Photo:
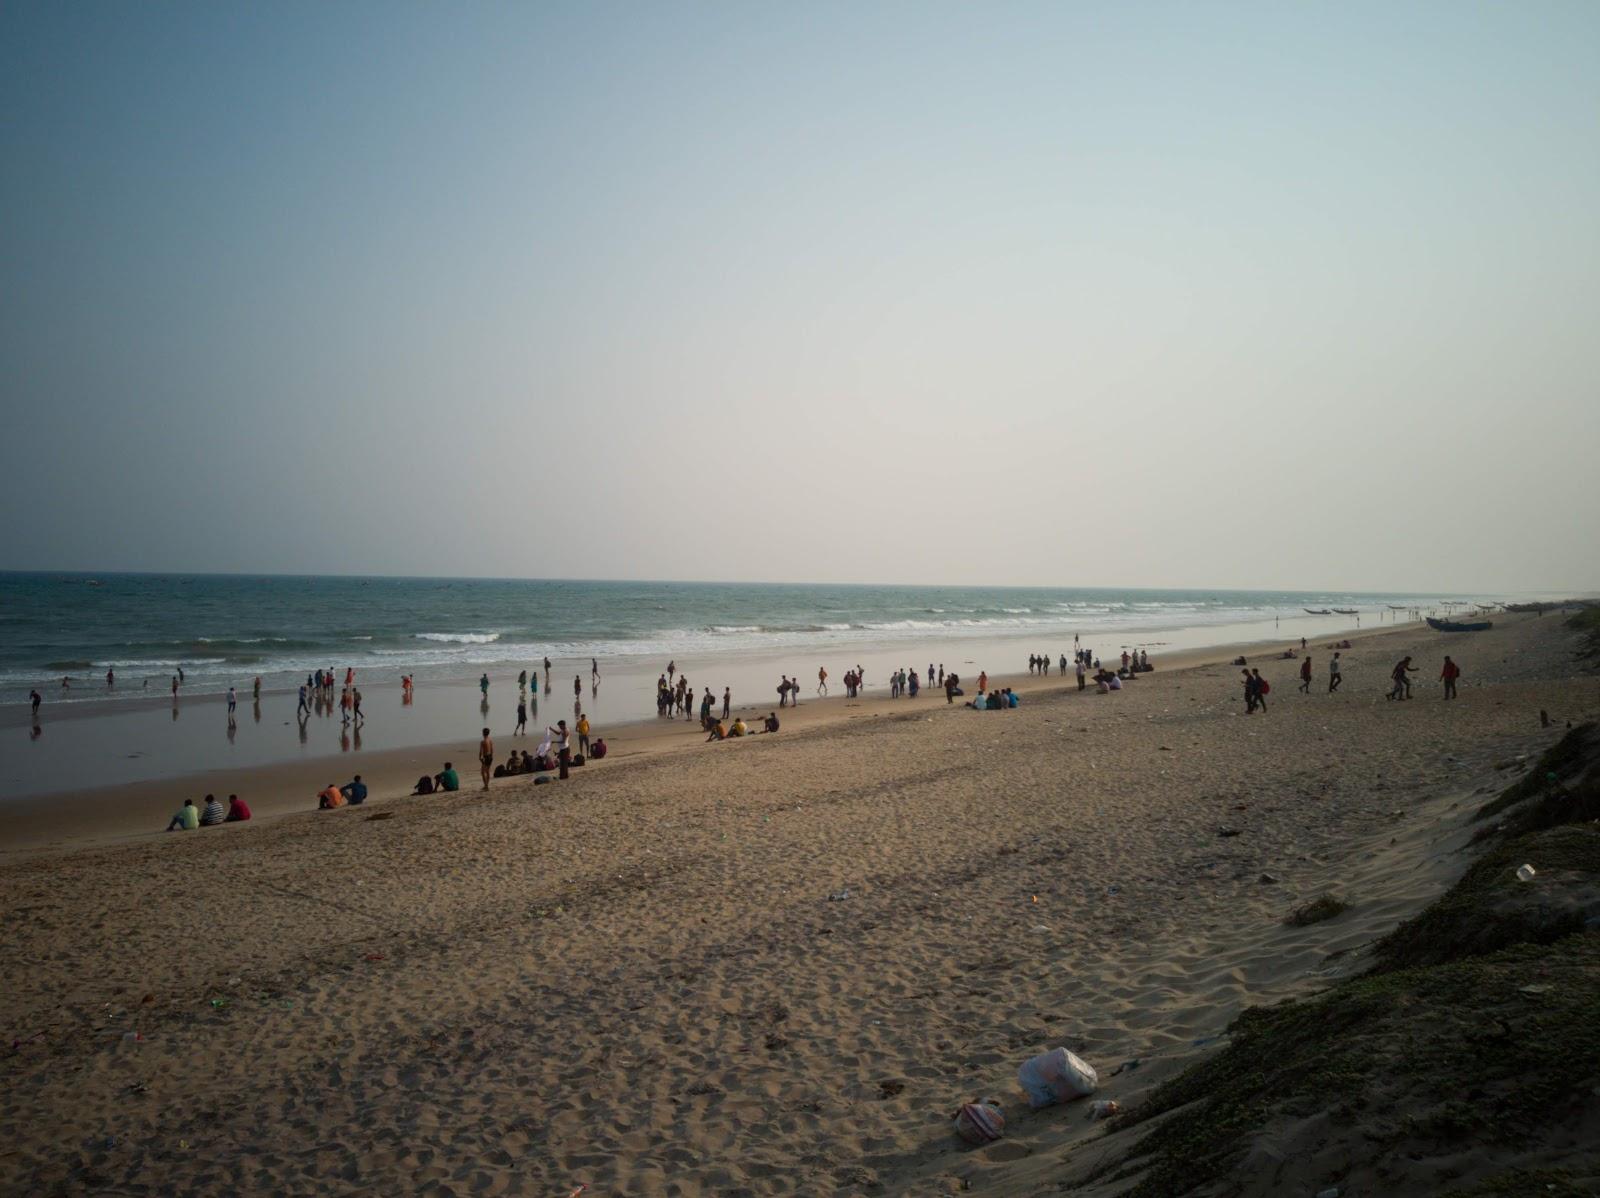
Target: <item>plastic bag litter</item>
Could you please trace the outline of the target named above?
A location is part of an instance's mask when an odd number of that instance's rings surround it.
[[[1002,1138],[1004,1130],[1004,1115],[996,1103],[986,1101],[962,1104],[953,1121],[954,1130],[967,1143],[975,1145],[990,1143]]]
[[[1065,1048],[1057,1048],[1026,1061],[1019,1069],[1018,1078],[1020,1085],[1027,1094],[1032,1107],[1038,1108],[1092,1094],[1098,1086],[1098,1075],[1094,1068]]]

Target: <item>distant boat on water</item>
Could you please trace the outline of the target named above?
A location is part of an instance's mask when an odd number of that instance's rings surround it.
[[[1332,609],[1333,614],[1350,615],[1358,615],[1358,609]]]
[[[1402,611],[1410,609],[1402,605],[1391,605],[1387,605],[1390,610]]]
[[[1472,622],[1461,622],[1444,620],[1428,617],[1427,622],[1430,627],[1437,631],[1446,632],[1474,632],[1487,630],[1492,627],[1492,623],[1488,621]]]
[[[1302,609],[1309,614],[1318,615],[1324,615],[1333,614],[1327,609]]]

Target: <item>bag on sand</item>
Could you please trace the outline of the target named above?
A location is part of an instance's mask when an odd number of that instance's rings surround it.
[[[995,1141],[1003,1137],[1004,1115],[998,1106],[992,1102],[964,1103],[954,1117],[954,1130],[968,1144],[981,1145]]]
[[[1019,1069],[1018,1079],[1034,1109],[1092,1094],[1098,1086],[1098,1076],[1094,1068],[1064,1048],[1057,1048],[1026,1061]]]

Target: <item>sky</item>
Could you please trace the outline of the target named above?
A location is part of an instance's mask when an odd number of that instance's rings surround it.
[[[9,3],[0,9],[0,568],[1505,592],[1600,590],[1600,4],[802,3]]]

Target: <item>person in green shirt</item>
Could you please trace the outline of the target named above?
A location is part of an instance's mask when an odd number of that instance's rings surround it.
[[[179,830],[195,830],[199,827],[200,819],[200,813],[192,799],[186,799],[182,808],[175,814],[167,827],[166,831]]]
[[[445,791],[458,791],[460,787],[459,777],[451,762],[446,762],[443,770],[435,779],[438,789]]]

